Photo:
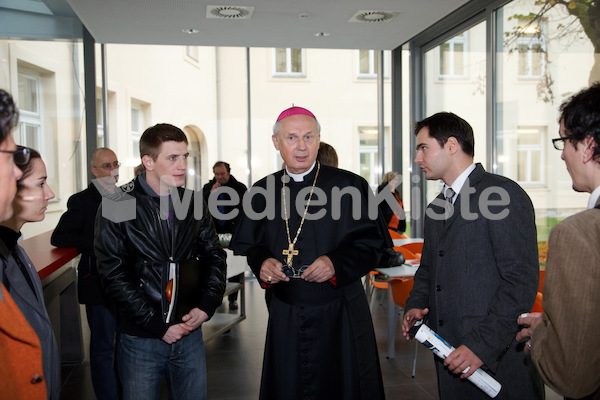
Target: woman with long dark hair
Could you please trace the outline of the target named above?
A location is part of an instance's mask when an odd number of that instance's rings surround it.
[[[32,149],[27,149],[30,153],[29,162],[17,164],[24,174],[17,181],[17,192],[12,204],[14,212],[10,218],[0,223],[0,239],[9,251],[7,258],[0,256],[0,266],[3,270],[3,283],[25,317],[39,338],[42,348],[42,362],[48,397],[51,400],[58,400],[60,389],[58,352],[56,340],[45,305],[41,282],[36,269],[23,249],[16,243],[21,235],[20,230],[25,223],[44,220],[49,199],[54,198],[54,194],[46,183],[47,174],[45,165],[38,152]],[[17,150],[24,149],[19,146]]]

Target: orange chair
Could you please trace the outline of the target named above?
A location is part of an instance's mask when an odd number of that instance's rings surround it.
[[[390,234],[391,239],[406,239],[410,237],[404,233],[401,234],[394,230],[388,228],[389,236]]]
[[[543,286],[545,275],[545,270],[540,270],[539,281],[538,290],[533,308],[532,307],[532,312],[543,312],[542,302],[543,298]]]
[[[404,256],[406,260],[415,259],[420,259],[420,257],[419,257],[410,250],[407,248],[403,246],[394,246],[394,250],[397,252],[401,252]]]
[[[543,312],[542,302],[543,296],[544,295],[540,292],[537,292],[537,293],[534,305],[532,308],[532,312]]]
[[[393,330],[394,334],[392,334],[392,343],[388,343],[388,358],[395,358],[394,349],[395,331],[398,321],[402,319],[407,300],[414,284],[414,279],[410,278],[406,279],[402,278],[395,278],[388,281],[394,303],[400,308],[396,314],[393,326],[389,328]],[[415,340],[415,350],[413,360],[412,377],[415,378],[417,351],[418,341]]]
[[[417,259],[421,259],[421,255],[423,247],[423,242],[417,242],[413,243],[407,243],[400,246],[398,246],[408,250],[414,254]]]
[[[545,275],[545,270],[540,270],[539,280],[538,291],[539,293],[543,293],[543,287]]]
[[[369,305],[371,304],[374,292],[374,289],[384,290],[388,290],[389,286],[387,281],[379,281],[375,279],[377,275],[379,275],[380,274],[376,271],[370,271],[368,275],[365,278],[369,280],[369,283],[371,287],[369,294],[368,292],[368,297]]]

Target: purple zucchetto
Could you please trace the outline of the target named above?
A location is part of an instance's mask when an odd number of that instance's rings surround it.
[[[307,115],[312,117],[316,119],[316,118],[313,113],[306,109],[302,107],[293,106],[283,111],[278,117],[276,121],[279,121],[287,117],[295,115]]]

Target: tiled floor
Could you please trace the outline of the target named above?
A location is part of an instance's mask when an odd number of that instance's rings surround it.
[[[208,399],[213,400],[254,400],[258,398],[264,342],[267,320],[267,313],[264,300],[264,293],[254,278],[246,279],[246,309],[247,319],[231,330],[229,334],[219,336],[205,342],[208,374]],[[385,307],[386,299],[376,297],[373,302],[373,318],[378,345],[385,389],[387,399],[425,400],[438,399],[435,371],[431,353],[419,345],[415,378],[411,379],[414,342],[407,342],[400,335],[400,328],[397,326],[396,349],[396,358],[386,359],[387,339],[387,316]],[[63,378],[65,382],[60,398],[66,400],[95,399],[89,376],[89,362],[84,362],[81,366],[69,369],[63,369]],[[561,399],[550,392],[546,399]],[[227,301],[225,301],[221,311],[227,311]],[[160,399],[168,399],[165,390]]]

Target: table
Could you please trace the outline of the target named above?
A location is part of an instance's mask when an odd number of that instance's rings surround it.
[[[206,341],[227,331],[242,321],[246,319],[245,306],[245,282],[244,273],[247,266],[247,261],[245,256],[237,256],[233,254],[233,251],[228,248],[224,248],[227,255],[227,278],[241,274],[241,282],[226,282],[226,287],[224,297],[239,290],[240,301],[239,311],[235,312],[221,312],[217,311],[210,320],[204,323],[202,328],[204,340]]]
[[[425,239],[421,238],[405,238],[403,239],[393,239],[393,242],[394,246],[401,246],[406,244],[417,243],[423,243]]]
[[[244,273],[247,266],[246,256],[235,256],[232,250],[228,248],[223,248],[227,254],[227,279]]]
[[[395,305],[391,291],[389,287],[388,300],[388,352],[387,358],[392,360],[395,356]],[[403,265],[387,268],[376,268],[375,270],[381,274],[384,275],[387,281],[396,278],[412,278],[418,269],[418,265],[401,264]]]

